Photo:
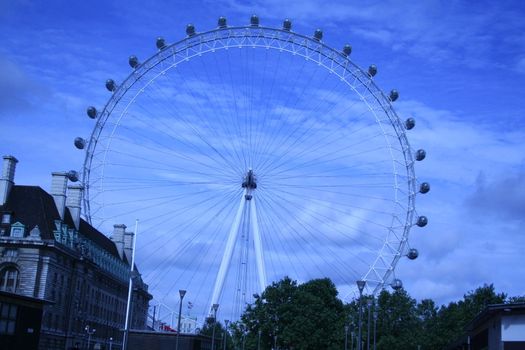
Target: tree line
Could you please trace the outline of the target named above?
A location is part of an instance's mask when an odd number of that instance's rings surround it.
[[[345,305],[337,296],[338,292],[333,282],[329,279],[316,279],[300,284],[288,277],[270,285],[259,295],[255,295],[255,302],[247,307],[240,320],[230,324],[228,328],[229,334],[225,342],[217,343],[215,350],[223,349],[225,343],[228,349],[250,350],[252,349],[269,350],[273,349],[292,350],[346,349],[357,349],[359,310],[359,298]],[[367,348],[368,341],[372,350],[375,338],[376,350],[419,349],[442,349],[463,335],[465,326],[489,304],[525,302],[525,297],[509,297],[504,293],[497,293],[492,284],[486,284],[476,289],[468,292],[459,300],[439,307],[432,299],[415,300],[403,289],[392,291],[382,290],[376,298],[364,294],[361,300],[362,310],[362,338],[363,349]],[[214,326],[217,339],[224,340],[224,325],[208,320],[201,332],[211,335]]]

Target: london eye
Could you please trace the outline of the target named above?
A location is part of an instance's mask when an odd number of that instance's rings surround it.
[[[287,275],[300,282],[319,277],[331,277],[343,298],[355,293],[357,280],[366,282],[365,292],[372,294],[389,285],[399,289],[401,282],[395,275],[395,266],[401,258],[417,259],[418,251],[408,245],[409,231],[427,225],[427,217],[416,213],[415,196],[429,192],[429,183],[417,181],[414,165],[425,158],[425,151],[411,149],[407,135],[416,123],[410,116],[399,117],[393,107],[400,94],[394,89],[383,92],[376,83],[378,68],[373,65],[362,68],[351,60],[351,45],[336,49],[325,44],[321,29],[305,35],[294,32],[291,20],[285,20],[278,28],[263,26],[256,15],[246,25],[232,26],[222,16],[214,29],[200,32],[191,24],[187,26],[185,38],[171,43],[161,37],[156,40],[156,52],[145,60],[129,56],[130,74],[123,79],[107,80],[108,100],[98,108],[89,107],[86,114],[96,122],[90,137],[76,137],[75,145],[86,152],[81,176],[85,187],[83,213],[86,219],[103,232],[111,232],[113,224],[130,224],[140,218],[137,246],[137,260],[155,298],[175,307],[179,301],[177,290],[183,289],[195,315],[207,315],[212,304],[220,304],[219,313],[231,319],[238,318],[247,304],[269,284]]]

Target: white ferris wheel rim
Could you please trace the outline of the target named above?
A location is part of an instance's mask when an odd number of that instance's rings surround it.
[[[366,288],[369,293],[377,293],[392,278],[394,269],[398,261],[406,252],[410,228],[414,225],[414,219],[416,188],[416,180],[413,155],[405,131],[405,127],[393,108],[391,101],[376,84],[370,75],[351,61],[347,55],[330,47],[321,41],[286,30],[259,26],[240,26],[219,28],[189,36],[160,50],[134,69],[132,73],[115,90],[98,116],[97,122],[89,140],[82,172],[82,180],[85,185],[84,206],[84,215],[91,224],[90,201],[90,176],[94,154],[96,150],[99,136],[116,106],[123,103],[130,106],[141,92],[133,89],[140,79],[149,81],[140,88],[145,89],[164,72],[199,56],[211,54],[215,51],[232,48],[266,48],[301,56],[323,67],[328,72],[337,76],[353,90],[374,115],[381,113],[389,119],[389,132],[394,131],[400,144],[388,147],[400,147],[404,157],[404,164],[398,164],[393,160],[393,176],[396,180],[396,185],[403,189],[403,194],[407,197],[406,216],[403,221],[403,230],[387,236],[375,260],[371,262],[368,270],[360,278],[368,283]],[[397,170],[405,173],[406,181],[397,184]],[[150,76],[151,71],[160,65],[165,65],[166,68]]]

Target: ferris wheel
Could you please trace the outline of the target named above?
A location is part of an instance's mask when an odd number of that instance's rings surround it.
[[[103,108],[88,107],[87,115],[97,121],[90,138],[75,138],[75,147],[86,150],[82,178],[85,187],[83,213],[86,219],[103,232],[111,232],[113,224],[129,224],[140,218],[137,252],[138,265],[155,298],[175,305],[179,302],[177,290],[187,290],[187,301],[202,313],[209,313],[211,305],[219,303],[222,314],[237,318],[247,304],[269,284],[286,276],[301,282],[314,278],[330,277],[344,298],[356,291],[356,281],[363,281],[365,293],[376,293],[387,285],[397,288],[402,286],[393,269],[402,257],[416,259],[419,252],[408,244],[409,231],[415,226],[424,227],[428,219],[415,213],[415,195],[430,191],[430,184],[416,180],[414,163],[425,158],[425,151],[411,149],[406,133],[416,125],[413,117],[402,121],[392,107],[399,95],[395,89],[385,94],[374,82],[378,67],[361,68],[350,59],[352,49],[348,44],[338,51],[323,43],[323,32],[319,29],[311,36],[294,33],[291,20],[285,20],[280,28],[262,27],[257,16],[252,16],[248,25],[230,27],[222,16],[215,29],[198,33],[193,25],[187,25],[185,38],[172,44],[159,37],[156,42],[158,52],[142,62],[135,56],[128,58],[132,72],[122,81],[107,80],[106,88],[112,93]]]

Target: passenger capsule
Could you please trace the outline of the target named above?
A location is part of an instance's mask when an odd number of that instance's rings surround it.
[[[416,123],[415,119],[413,118],[408,118],[405,122],[405,128],[408,130],[410,130],[414,128]]]
[[[393,91],[392,89],[389,95],[390,100],[393,102],[397,100],[399,96],[399,94],[397,90],[393,89]]]
[[[288,31],[290,31],[292,27],[292,23],[290,19],[285,19],[283,23],[283,30]]]
[[[377,73],[377,66],[372,64],[372,65],[369,66],[368,70],[368,74],[370,77],[374,77]]]
[[[108,91],[113,92],[116,90],[116,85],[113,79],[108,79],[105,84],[106,87]]]
[[[166,47],[165,39],[162,37],[158,37],[156,40],[156,47],[160,50],[165,49],[163,48],[167,48]]]
[[[414,260],[418,258],[419,254],[417,249],[413,248],[412,248],[408,251],[407,256],[410,260]]]
[[[74,144],[77,149],[84,149],[85,147],[85,140],[81,137],[76,137],[74,140]]]
[[[392,289],[396,290],[396,291],[403,288],[403,284],[401,280],[396,278],[396,279],[393,280],[391,284]]]
[[[195,35],[195,28],[193,24],[188,24],[186,28],[186,34],[191,37],[191,36]]]
[[[139,63],[138,58],[136,56],[132,55],[133,56],[130,56],[128,61],[130,66],[135,69],[136,68],[138,67]]]
[[[221,28],[226,28],[227,26],[227,20],[226,18],[221,16],[220,18],[219,16],[218,23],[218,27]]]
[[[351,54],[352,50],[352,49],[351,45],[347,44],[346,44],[343,49],[343,53],[345,56],[349,56]]]
[[[426,155],[426,151],[422,149],[416,150],[415,157],[417,161],[421,161],[425,159]]]
[[[429,183],[425,182],[424,182],[420,184],[419,192],[423,194],[425,194],[429,192],[430,191],[430,187]]]
[[[77,182],[79,180],[79,176],[78,172],[74,170],[70,170],[66,175],[69,181],[73,182]]]
[[[95,119],[97,116],[97,111],[95,107],[91,106],[87,108],[87,114],[91,119]]]
[[[250,24],[255,27],[259,26],[259,17],[256,15],[252,15],[250,19]]]
[[[314,33],[314,34],[313,38],[318,41],[321,41],[323,37],[323,33],[321,29],[316,29]]]
[[[427,225],[428,224],[428,220],[426,216],[419,216],[417,220],[417,221],[416,225],[420,227],[423,227]]]

